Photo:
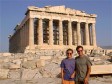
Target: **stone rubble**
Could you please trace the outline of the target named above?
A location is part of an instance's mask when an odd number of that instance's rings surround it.
[[[66,58],[66,57],[65,53],[61,52],[57,53],[59,51],[53,52],[55,51],[47,53],[45,52],[41,52],[41,55],[38,51],[38,53],[0,53],[0,84],[60,84],[60,64],[62,59]],[[104,55],[101,53],[92,52],[90,55],[88,54],[89,57],[92,62],[93,65],[99,65],[112,64],[112,53],[106,54]],[[75,58],[77,54],[75,52],[74,54]],[[103,84],[110,84],[108,83],[100,83]],[[94,80],[90,80],[90,82],[92,81]],[[8,80],[9,82],[9,83],[7,82]],[[100,84],[99,82],[98,84]],[[95,81],[94,82],[95,84]]]

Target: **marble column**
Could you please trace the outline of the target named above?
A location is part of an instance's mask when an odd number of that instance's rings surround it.
[[[77,45],[77,32],[75,28],[74,30],[74,39],[73,37],[74,41],[74,45]]]
[[[77,45],[81,45],[81,37],[80,26],[80,22],[77,22]]]
[[[25,25],[23,23],[23,47],[25,47]]]
[[[72,32],[71,21],[68,21],[68,43],[71,47],[72,43]]]
[[[89,30],[88,23],[85,23],[85,37],[86,45],[90,45],[90,43],[89,40],[90,42],[89,37]]]
[[[92,38],[93,44],[93,46],[96,46],[96,36],[95,27],[95,23],[92,23],[92,36],[93,40]]]
[[[22,36],[24,36],[23,33],[23,27],[22,25],[21,34],[21,47],[22,49],[24,45],[23,44],[24,37]]]
[[[63,45],[63,29],[62,24],[62,20],[59,20],[59,45]]]
[[[33,18],[29,18],[29,47],[30,49],[34,49],[34,29]]]
[[[53,20],[51,18],[49,21],[49,45],[53,45]]]
[[[24,46],[26,46],[26,23],[24,23]]]
[[[27,46],[29,42],[28,43],[29,39],[29,31],[28,22],[28,20],[26,24],[26,28],[27,40]]]
[[[25,46],[27,46],[27,22],[25,22]]]
[[[38,30],[38,45],[42,45],[43,43],[43,25],[42,18],[39,18],[39,23],[38,28],[37,32]]]
[[[25,44],[24,46],[26,46],[26,21],[24,24],[24,33],[25,37],[24,35],[25,40],[24,38],[25,42],[24,40]]]

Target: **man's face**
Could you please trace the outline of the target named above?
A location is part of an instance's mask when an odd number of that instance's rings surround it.
[[[83,55],[83,49],[81,48],[80,47],[77,51],[78,55],[81,56]]]
[[[67,58],[72,58],[72,56],[73,52],[69,50],[70,51],[67,51],[66,55],[67,53]]]

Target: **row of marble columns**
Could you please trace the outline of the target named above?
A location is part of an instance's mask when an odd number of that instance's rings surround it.
[[[31,49],[34,48],[34,27],[33,24],[34,26],[33,22],[33,18],[30,18],[29,21],[29,45]],[[39,18],[39,22],[38,26],[39,24],[38,31],[38,45],[43,45],[43,27],[42,18]],[[50,19],[49,22],[49,45],[53,45],[53,19]],[[68,45],[72,46],[72,31],[71,22],[73,21],[68,21]],[[63,31],[62,24],[62,20],[59,20],[59,45],[63,45]],[[77,22],[77,42],[78,44],[76,45],[81,45],[81,31],[80,33],[81,29],[80,24],[82,22]],[[89,32],[88,27],[88,23],[86,23],[85,26],[85,37],[86,45],[88,45],[89,47],[90,43]],[[95,23],[92,23],[92,40],[93,46],[96,46],[96,36],[95,27]]]

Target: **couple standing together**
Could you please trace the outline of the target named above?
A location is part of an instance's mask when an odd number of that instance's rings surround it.
[[[62,61],[60,67],[61,65],[61,70],[62,84],[88,84],[88,80],[90,75],[91,70],[91,66],[92,64],[89,58],[83,54],[83,47],[81,46],[77,46],[76,50],[79,56],[74,59],[72,58],[73,52],[73,50],[72,49],[68,49],[66,52],[67,58],[66,58],[63,60]]]

